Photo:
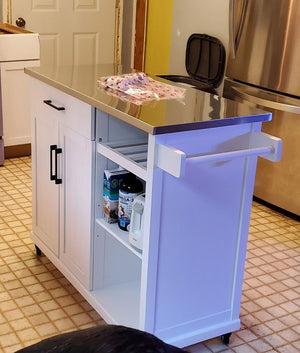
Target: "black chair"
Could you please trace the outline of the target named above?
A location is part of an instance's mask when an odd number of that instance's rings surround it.
[[[186,50],[185,66],[188,76],[174,75],[160,75],[158,76],[174,82],[178,82],[188,84],[198,89],[211,93],[216,94],[216,89],[221,83],[223,79],[226,57],[226,51],[221,41],[214,37],[204,34],[199,34],[195,33],[190,36],[187,43]]]

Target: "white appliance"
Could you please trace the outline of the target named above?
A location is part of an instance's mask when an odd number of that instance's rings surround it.
[[[4,142],[2,137],[3,135],[3,122],[2,113],[2,109],[1,98],[0,100],[0,166],[4,164]],[[1,91],[1,80],[0,82],[0,93]]]
[[[144,220],[143,213],[144,215],[145,194],[141,194],[136,197],[133,202],[131,219],[129,233],[129,240],[131,244],[132,245],[136,248],[142,250],[143,246],[143,236]]]
[[[29,66],[39,66],[40,50],[38,33],[33,33],[24,29],[8,24],[2,23],[0,26],[0,90],[0,107],[1,111],[0,116],[0,166],[4,161],[4,148],[10,147],[26,145],[31,143],[29,102],[27,82],[27,78],[24,72],[24,67]]]

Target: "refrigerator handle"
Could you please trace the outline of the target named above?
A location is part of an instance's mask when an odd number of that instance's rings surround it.
[[[244,26],[247,11],[248,5],[248,0],[242,0],[242,8],[237,29],[235,27],[236,22],[235,5],[235,0],[230,0],[229,7],[229,39],[231,51],[231,55],[233,59],[235,59],[237,50],[239,45],[240,39]]]
[[[229,7],[229,42],[231,51],[231,55],[233,59],[235,59],[236,53],[235,31],[235,20],[234,16],[235,0],[230,0]]]
[[[270,100],[255,96],[245,92],[243,90],[239,89],[236,87],[232,87],[232,89],[235,95],[250,102],[261,106],[265,108],[268,108],[285,112],[299,114],[300,116],[300,106],[284,103],[277,101]]]

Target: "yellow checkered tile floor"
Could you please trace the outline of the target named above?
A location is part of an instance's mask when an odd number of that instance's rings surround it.
[[[30,156],[6,160],[4,166],[0,168],[0,346],[0,353],[10,353],[47,337],[61,333],[101,324],[105,324],[101,318],[45,256],[37,257],[29,234],[31,227],[31,163]],[[272,210],[254,201],[251,221],[241,309],[241,329],[233,333],[228,346],[224,345],[218,337],[187,348],[190,353],[256,353],[300,353],[300,222]]]

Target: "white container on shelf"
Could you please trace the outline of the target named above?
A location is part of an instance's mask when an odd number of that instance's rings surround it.
[[[145,199],[145,194],[141,194],[135,198],[133,202],[131,220],[129,232],[129,240],[130,244],[134,246],[136,248],[142,250],[143,246],[143,218]]]

